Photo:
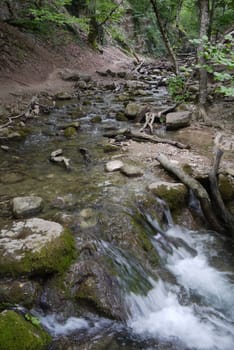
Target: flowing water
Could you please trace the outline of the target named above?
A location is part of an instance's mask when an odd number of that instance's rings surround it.
[[[117,247],[96,232],[98,248],[112,260],[118,275],[119,282],[123,289],[128,312],[127,322],[115,321],[97,315],[76,317],[72,314],[67,319],[56,313],[43,313],[37,310],[31,311],[40,318],[43,326],[50,332],[54,339],[51,349],[123,349],[212,350],[232,350],[234,346],[234,298],[233,247],[228,240],[211,231],[191,231],[173,224],[169,210],[165,212],[167,219],[167,227],[163,231],[157,222],[147,211],[142,220],[151,227],[151,240],[160,260],[157,279],[151,275],[137,259],[129,255],[123,248]],[[27,195],[39,195],[43,197],[45,205],[42,216],[51,218],[58,208],[58,198],[67,198],[66,210],[73,214],[88,206],[107,213],[111,217],[117,211],[127,210],[127,205],[138,194],[144,195],[145,185],[156,176],[146,172],[143,178],[137,178],[130,181],[119,174],[106,174],[103,170],[108,157],[103,151],[103,143],[102,132],[108,127],[122,127],[106,111],[110,96],[106,96],[105,104],[96,102],[95,106],[102,115],[102,124],[94,125],[89,122],[92,117],[92,112],[80,119],[81,129],[77,138],[69,140],[57,133],[58,125],[72,121],[71,113],[77,108],[77,104],[70,104],[57,110],[47,118],[36,120],[32,132],[25,141],[16,145],[12,144],[10,152],[3,155],[1,167],[1,179],[0,186],[2,203],[7,202],[1,216],[1,225],[11,220],[7,203],[12,197]],[[71,159],[72,171],[68,172],[62,167],[49,161],[50,152],[62,147],[65,156]],[[79,152],[80,147],[88,148],[92,159],[91,165],[85,164]],[[139,291],[135,292],[129,290],[128,285],[138,280]],[[15,179],[9,182],[9,174],[15,174]],[[142,231],[147,229],[142,224]]]

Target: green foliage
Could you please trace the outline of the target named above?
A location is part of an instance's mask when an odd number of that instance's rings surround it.
[[[234,96],[234,80],[232,72],[234,68],[234,53],[233,49],[234,45],[234,40],[231,35],[225,36],[223,41],[213,45],[205,35],[202,39],[191,40],[193,41],[191,42],[202,47],[202,51],[199,52],[199,55],[205,57],[206,63],[202,67],[198,65],[195,67],[199,68],[203,68],[209,73],[213,75],[215,81],[223,83],[223,84],[217,87],[216,91],[226,96]],[[216,71],[220,67],[221,71]]]
[[[189,100],[190,96],[189,92],[186,91],[186,80],[185,76],[186,74],[186,70],[184,75],[181,74],[181,75],[174,76],[169,78],[167,83],[168,85],[168,90],[173,100],[174,100],[177,102],[181,102]]]

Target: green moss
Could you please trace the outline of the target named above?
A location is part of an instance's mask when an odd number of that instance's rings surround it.
[[[96,116],[92,118],[91,121],[91,122],[95,124],[96,123],[100,123],[102,120],[101,116]]]
[[[0,349],[5,350],[42,350],[47,347],[51,340],[50,336],[39,326],[35,326],[31,323],[27,321],[21,316],[15,312],[10,310],[5,310],[0,315]]]
[[[164,200],[168,205],[170,209],[170,210],[175,211],[180,210],[182,206],[183,207],[185,206],[187,197],[187,190],[185,186],[181,184],[180,186],[176,187],[169,187],[165,184],[166,185],[162,184],[161,185],[153,189],[152,188],[152,193]]]
[[[104,154],[105,153],[110,153],[115,152],[120,150],[120,148],[118,146],[110,144],[105,144],[103,147]]]
[[[65,229],[62,235],[58,238],[50,242],[45,246],[38,252],[27,252],[21,261],[13,260],[9,262],[4,262],[0,267],[2,274],[9,274],[15,276],[21,274],[40,275],[44,275],[52,273],[60,273],[70,266],[71,262],[75,257],[75,248],[74,239],[69,230]]]
[[[70,138],[76,136],[77,132],[75,127],[71,126],[69,127],[67,127],[64,132],[64,136],[68,138]]]

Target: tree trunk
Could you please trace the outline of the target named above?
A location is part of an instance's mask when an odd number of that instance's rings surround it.
[[[207,72],[204,66],[206,63],[206,59],[205,59],[203,54],[204,48],[203,38],[208,35],[209,21],[209,0],[199,0],[200,20],[200,38],[201,42],[198,48],[198,62],[200,66],[199,75],[200,73],[199,90],[199,98],[200,116],[203,120],[207,121],[208,117],[206,112],[207,94]]]
[[[90,16],[89,26],[88,41],[94,49],[95,48],[97,47],[98,27],[98,23],[96,17],[96,0],[91,0],[89,3],[89,8],[88,8]]]
[[[178,64],[176,58],[176,57],[172,48],[166,32],[163,27],[162,21],[161,18],[159,11],[158,4],[156,0],[150,0],[154,12],[156,17],[159,29],[163,39],[164,43],[169,55],[173,65],[175,73],[178,74],[179,70],[178,69]]]

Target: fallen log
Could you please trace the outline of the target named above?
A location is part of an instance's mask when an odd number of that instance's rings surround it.
[[[213,212],[212,203],[208,193],[204,187],[196,180],[174,164],[164,155],[160,154],[160,155],[156,156],[156,159],[165,169],[173,174],[178,178],[189,188],[193,191],[200,202],[204,215],[212,229],[218,232],[226,233],[226,231],[222,224],[218,220]]]
[[[115,131],[111,131],[103,134],[104,137],[108,137],[113,138],[117,136],[122,135],[129,139],[131,139],[138,142],[143,142],[160,143],[164,143],[169,144],[181,149],[188,149],[191,147],[188,145],[186,145],[182,143],[168,139],[164,139],[157,136],[152,136],[141,132],[130,130],[132,129],[122,129]]]

